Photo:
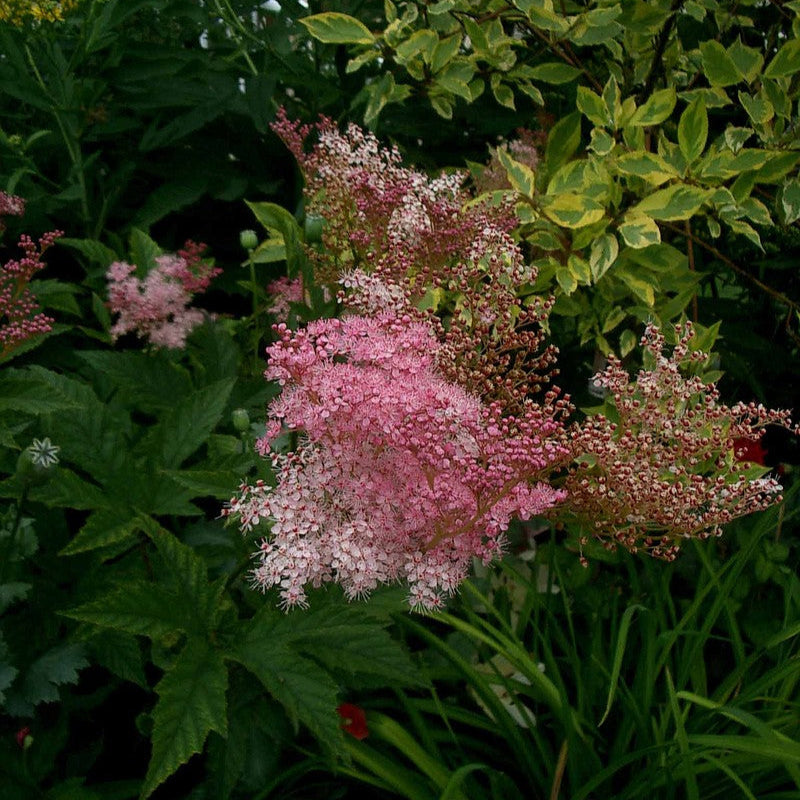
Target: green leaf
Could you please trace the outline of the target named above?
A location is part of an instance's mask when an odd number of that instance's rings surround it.
[[[616,261],[619,251],[619,244],[617,238],[612,234],[605,234],[595,240],[591,247],[589,263],[590,265],[592,278],[596,282],[601,278]]]
[[[546,146],[545,161],[549,174],[553,175],[563,163],[567,161],[578,149],[581,139],[581,115],[576,111],[559,120],[549,133]]]
[[[551,197],[545,196],[540,199],[541,206],[545,215],[558,225],[569,228],[578,228],[598,222],[605,214],[605,207],[588,196],[571,193],[563,193]]]
[[[577,108],[595,125],[601,127],[608,127],[612,125],[612,120],[605,102],[601,96],[584,86],[579,86],[577,90]]]
[[[123,632],[110,629],[102,629],[94,632],[87,644],[93,664],[98,664],[122,679],[136,684],[145,690],[149,688],[144,669],[142,650],[136,637]]]
[[[629,124],[638,127],[660,124],[670,117],[676,104],[676,92],[674,86],[666,89],[656,91],[634,112]]]
[[[490,83],[492,92],[497,102],[503,106],[515,110],[516,108],[513,90],[505,83],[501,82],[499,73],[495,73],[491,75]]]
[[[265,609],[254,617],[237,638],[230,656],[252,672],[276,700],[284,706],[295,725],[299,722],[304,723],[321,742],[334,751],[341,750],[341,732],[335,711],[337,688],[329,674],[312,661],[299,655],[273,636],[274,616],[272,609]]]
[[[6,610],[19,600],[25,599],[33,584],[21,582],[9,582],[0,584],[0,615],[4,614]]]
[[[236,379],[224,379],[197,390],[177,403],[150,432],[151,439],[160,444],[160,458],[162,465],[169,469],[177,468],[203,444],[222,417]]]
[[[137,272],[141,278],[144,276],[156,267],[156,258],[162,254],[161,247],[144,232],[134,227],[130,233],[129,244],[131,258],[134,264],[138,267]]]
[[[678,142],[680,150],[686,160],[687,164],[691,164],[702,154],[705,147],[708,135],[708,118],[705,103],[698,97],[688,106],[681,116],[678,127]]]
[[[135,541],[137,532],[141,531],[141,525],[138,519],[130,509],[116,504],[107,508],[94,511],[74,537],[60,552],[59,555],[72,555],[128,541]]]
[[[704,75],[713,86],[726,86],[738,83],[743,77],[733,59],[726,49],[718,42],[713,39],[699,43],[702,58]]]
[[[785,224],[790,225],[800,218],[800,180],[794,178],[784,185],[781,197],[781,205],[785,218]]]
[[[774,117],[774,110],[770,102],[763,98],[754,96],[739,90],[738,95],[740,102],[753,123],[757,125],[764,124]]]
[[[800,70],[800,40],[793,39],[783,44],[764,72],[764,76],[768,78],[776,78],[789,76],[794,74]]]
[[[639,249],[660,243],[661,239],[659,229],[653,218],[640,213],[627,215],[617,230],[627,245],[633,248]]]
[[[541,0],[514,0],[514,5],[525,13],[536,28],[561,34],[565,33],[569,28],[569,22],[553,10],[552,2],[544,2]]]
[[[756,230],[749,224],[741,220],[732,219],[730,220],[725,220],[731,229],[734,232],[745,237],[755,245],[763,252],[764,248],[761,242],[760,237]]]
[[[658,220],[664,220],[668,221],[688,219],[698,212],[711,192],[689,184],[674,184],[666,188],[657,191],[648,196],[630,210],[631,214],[643,214]]]
[[[441,70],[458,54],[462,40],[461,33],[439,40],[434,48],[430,63],[431,71],[435,74]]]
[[[66,246],[82,254],[92,263],[96,264],[105,269],[113,262],[119,260],[117,253],[98,241],[89,239],[79,239],[64,237],[58,240],[59,245]]]
[[[744,45],[739,37],[728,49],[728,53],[733,60],[739,73],[746,82],[750,83],[756,80],[759,76],[763,67],[764,57],[757,49]]]
[[[475,67],[465,59],[454,59],[434,76],[434,84],[470,102],[472,98],[469,84],[475,73]]]
[[[576,275],[569,269],[563,266],[559,266],[556,271],[556,279],[559,285],[562,289],[565,295],[570,295],[577,289],[578,283]]]
[[[410,95],[411,87],[403,84],[397,85],[391,72],[386,72],[380,80],[368,86],[366,91],[368,100],[364,115],[366,125],[374,125],[384,107],[391,103],[400,102]]]
[[[364,24],[357,19],[346,14],[335,12],[327,12],[309,16],[299,20],[307,29],[312,36],[323,43],[338,44],[363,44],[367,45],[375,43],[375,37]]]
[[[59,698],[58,686],[77,683],[79,671],[89,666],[83,645],[78,643],[63,643],[52,648],[35,660],[26,673],[22,685],[22,694],[25,700],[34,706],[42,702],[56,702]]]
[[[430,64],[435,47],[439,43],[439,39],[435,32],[429,29],[422,29],[415,32],[407,39],[399,44],[395,49],[396,55],[399,63],[404,63],[420,53],[422,55],[426,63]]]
[[[153,639],[187,629],[186,609],[181,606],[176,595],[165,588],[149,582],[129,582],[114,591],[98,599],[61,613],[69,618],[103,627],[138,635],[143,635]]]
[[[728,126],[725,131],[724,136],[725,142],[728,148],[735,154],[739,152],[747,141],[754,133],[753,129],[733,126]]]
[[[498,147],[496,152],[501,164],[505,169],[511,186],[518,192],[526,197],[533,198],[535,191],[535,174],[528,166],[517,161],[510,155],[506,149],[502,147]]]
[[[672,179],[678,178],[680,173],[660,155],[647,151],[641,150],[628,153],[617,159],[616,163],[618,170],[624,174],[637,176],[654,185],[658,185]]]
[[[274,203],[245,201],[265,230],[276,229],[281,233],[286,247],[287,273],[290,278],[299,277],[306,260],[305,255],[302,249],[303,232],[294,216],[282,207]]]
[[[216,731],[224,737],[227,733],[227,707],[226,703],[227,671],[221,654],[204,641],[191,639],[156,687],[159,699],[153,711],[152,756],[141,791],[141,798],[146,798],[167,778],[193,755],[200,752],[210,731]]]
[[[557,85],[568,83],[578,78],[581,73],[579,69],[570,65],[559,62],[546,62],[533,67],[529,74],[530,78],[547,83]]]
[[[615,271],[615,275],[622,280],[633,293],[651,307],[655,304],[655,293],[653,285],[642,277],[643,273],[638,269],[635,273],[632,268],[627,266],[624,268],[619,268]]]
[[[207,634],[215,625],[221,611],[221,599],[224,588],[224,582],[209,583],[205,561],[190,547],[184,544],[150,518],[141,518],[146,532],[155,545],[165,567],[170,588],[177,594],[183,607],[189,613],[185,629]]]
[[[800,153],[796,152],[791,152],[772,151],[766,163],[761,166],[755,174],[755,181],[759,183],[775,183],[784,178],[786,174],[793,170],[800,159]]]

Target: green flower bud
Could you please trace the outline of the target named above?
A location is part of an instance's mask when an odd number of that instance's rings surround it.
[[[244,409],[238,408],[232,412],[232,420],[235,430],[241,433],[248,431],[250,427],[250,420],[248,412]]]
[[[305,240],[308,242],[319,242],[321,239],[325,221],[323,217],[315,215],[307,215],[304,224],[304,228]]]
[[[258,244],[258,237],[254,230],[247,229],[240,232],[240,243],[242,247],[248,250],[252,250],[256,248]]]

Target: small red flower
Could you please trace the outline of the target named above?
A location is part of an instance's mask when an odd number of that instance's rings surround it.
[[[362,740],[369,735],[365,713],[363,709],[356,705],[348,703],[343,703],[336,708],[337,712],[343,721],[342,728],[348,733],[358,740]]]
[[[733,438],[733,444],[734,454],[737,460],[743,462],[751,462],[766,466],[765,460],[768,452],[763,447],[761,439],[755,441],[742,437]]]
[[[15,736],[17,744],[20,748],[25,749],[26,747],[26,740],[30,735],[30,726],[25,726],[17,731]]]

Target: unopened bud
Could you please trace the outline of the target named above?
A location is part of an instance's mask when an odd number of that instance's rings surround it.
[[[255,231],[248,229],[240,232],[240,243],[243,248],[247,250],[252,250],[256,248],[258,244],[258,238]]]
[[[241,433],[248,431],[250,427],[250,418],[246,409],[238,408],[232,412],[232,420],[235,430]]]

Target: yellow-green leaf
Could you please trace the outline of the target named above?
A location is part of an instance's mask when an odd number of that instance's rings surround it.
[[[718,42],[714,40],[708,40],[699,44],[702,58],[704,75],[713,86],[726,86],[739,83],[742,77],[733,59],[726,49]]]
[[[560,120],[552,129],[548,136],[545,156],[545,160],[549,173],[552,174],[575,153],[580,144],[581,136],[581,117],[578,112],[574,112]]]
[[[800,40],[796,39],[792,39],[784,44],[780,49],[767,67],[764,73],[765,77],[770,78],[775,78],[788,76],[800,71]]]
[[[709,191],[698,187],[686,184],[674,184],[666,188],[659,190],[646,197],[638,204],[631,209],[631,213],[638,214],[644,214],[657,220],[671,221],[688,219],[699,211],[709,195]]]
[[[674,86],[653,93],[634,113],[629,123],[634,126],[647,126],[659,124],[670,117],[676,104],[676,92]]]
[[[784,185],[781,197],[781,204],[785,218],[785,224],[791,224],[800,218],[800,181],[796,178],[789,181]]]
[[[448,37],[439,41],[434,48],[430,66],[434,73],[438,72],[457,55],[461,45],[462,37],[460,33]]]
[[[708,118],[704,102],[698,97],[688,106],[681,116],[678,127],[678,142],[680,150],[686,160],[687,164],[693,163],[702,153],[705,148],[708,135]]]
[[[592,277],[596,283],[616,261],[619,251],[619,246],[617,238],[612,234],[605,234],[596,239],[591,248],[589,261]]]
[[[556,271],[556,279],[565,294],[569,295],[577,289],[578,283],[577,278],[569,268],[561,266]]]
[[[521,194],[527,197],[533,197],[535,190],[535,173],[526,165],[514,159],[505,149],[501,147],[496,150],[497,155],[502,165],[505,169],[509,180],[513,188]]]
[[[571,193],[565,193],[554,196],[541,198],[542,210],[547,217],[557,224],[569,228],[578,228],[598,222],[605,214],[605,207],[587,196]]]
[[[433,52],[439,41],[438,37],[435,32],[429,29],[423,29],[415,32],[407,39],[399,44],[395,49],[396,56],[400,63],[404,63],[420,53],[427,64],[430,63],[432,58]]]
[[[612,121],[606,104],[601,96],[584,86],[579,86],[577,90],[577,107],[591,122],[600,127],[607,127],[611,125]]]
[[[538,65],[531,70],[529,75],[532,79],[541,81],[547,83],[557,85],[568,83],[574,80],[581,74],[579,69],[570,65],[559,62],[547,62]]]
[[[308,30],[312,36],[323,43],[340,44],[372,44],[376,41],[374,36],[364,24],[357,19],[346,14],[335,12],[326,12],[309,16],[299,20]]]
[[[591,283],[592,276],[589,263],[584,259],[574,254],[569,254],[567,267],[575,277],[579,284],[587,285]]]
[[[660,231],[654,219],[643,214],[628,214],[617,230],[627,245],[636,249],[644,248],[661,242]]]
[[[746,82],[750,83],[755,80],[760,75],[763,65],[764,59],[761,53],[756,49],[745,45],[741,42],[741,38],[728,48],[728,53],[734,62],[739,73]]]
[[[637,176],[654,185],[659,185],[669,180],[680,177],[677,171],[660,155],[646,151],[635,151],[624,155],[617,159],[617,168],[624,174]]]
[[[741,103],[750,118],[754,124],[763,124],[769,121],[774,115],[774,110],[771,103],[764,98],[754,96],[739,90],[738,96]]]

